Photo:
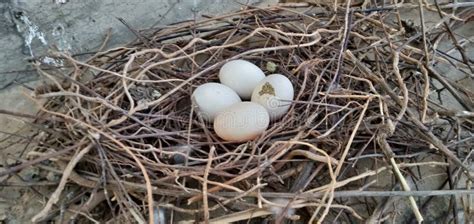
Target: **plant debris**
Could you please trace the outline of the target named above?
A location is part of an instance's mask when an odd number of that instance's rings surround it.
[[[462,20],[453,20],[452,26],[461,26],[469,14],[463,9],[454,15],[439,12],[446,17],[440,23],[422,27],[420,31],[406,30],[407,24],[399,18],[397,7],[388,7],[384,10],[334,5],[319,7],[306,5],[297,9],[278,6],[263,9],[249,7],[241,11],[200,21],[186,21],[165,27],[135,32],[141,37],[131,44],[97,53],[85,61],[63,53],[52,54],[73,69],[72,73],[37,66],[38,72],[48,79],[49,83],[37,89],[33,98],[42,106],[34,124],[47,127],[29,160],[1,172],[2,176],[31,166],[48,167],[62,174],[56,189],[34,221],[54,220],[59,221],[127,222],[150,223],[166,218],[167,222],[230,222],[271,219],[276,221],[291,220],[346,223],[366,220],[381,221],[389,214],[373,198],[399,196],[406,197],[416,220],[423,221],[423,207],[415,197],[465,195],[471,189],[454,189],[455,184],[430,191],[419,191],[406,180],[423,177],[410,170],[429,165],[446,169],[449,181],[459,181],[462,175],[472,182],[472,173],[469,168],[473,139],[472,93],[456,88],[436,72],[435,63],[450,63],[455,60],[444,54],[434,54],[433,46],[425,47],[429,40],[449,32],[440,25],[454,16]],[[295,87],[296,95],[289,112],[280,120],[271,124],[268,130],[257,139],[242,144],[223,141],[216,136],[211,125],[201,119],[190,99],[192,91],[201,84],[218,80],[218,70],[226,61],[242,58],[251,61],[260,67],[287,76]],[[438,80],[466,109],[454,112],[432,99],[433,80]],[[379,175],[390,175],[394,181],[384,189],[372,188]],[[455,61],[459,71],[468,71],[471,61]],[[72,185],[76,187],[72,197],[63,196]],[[440,159],[432,161],[421,160],[432,154]]]

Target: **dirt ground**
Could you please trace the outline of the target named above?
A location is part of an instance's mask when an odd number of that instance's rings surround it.
[[[30,169],[11,176],[6,181],[4,177],[0,177],[0,223],[29,223],[32,216],[36,214],[44,205],[46,197],[55,189],[47,186],[56,184],[60,173],[53,170],[48,171],[36,169]],[[10,166],[28,155],[28,150],[35,142],[28,144],[18,145],[12,148],[7,146],[21,138],[39,139],[37,137],[33,138],[29,123],[30,119],[21,119],[14,116],[0,115],[0,155],[3,167]],[[34,114],[39,108],[28,98],[29,90],[25,87],[19,86],[0,91],[0,108],[27,114]],[[417,182],[417,186],[420,190],[424,188],[431,189],[441,185],[445,178],[443,170],[427,168],[419,172],[428,174],[421,180],[411,180]],[[463,74],[456,73],[449,64],[438,64],[437,69],[446,77],[459,83],[459,88],[464,88],[474,91],[474,79]],[[450,215],[438,211],[445,211],[449,201],[440,197],[436,203],[430,203],[430,207],[425,209],[426,224],[436,222]],[[467,39],[465,47],[470,58],[474,59],[474,21],[455,31],[459,39]],[[405,199],[396,197],[388,206],[400,212],[398,221],[407,219],[411,214]],[[461,109],[448,91],[441,91],[441,103],[451,109]],[[418,11],[416,8],[402,11],[403,19],[413,21],[415,27],[420,27]],[[426,12],[427,27],[440,20],[437,12]],[[376,184],[381,187],[392,183],[392,178],[382,179],[379,175]],[[452,48],[445,40],[441,43],[439,48],[444,50]],[[31,82],[24,85],[34,87],[39,82]],[[437,94],[429,96],[435,101],[439,101]],[[38,176],[49,176],[46,180],[39,180]],[[460,57],[456,51],[451,51],[454,57]],[[427,161],[438,160],[438,158],[426,158]],[[36,183],[31,187],[26,183]],[[364,167],[357,167],[363,170]],[[5,169],[0,168],[0,172]],[[462,217],[458,217],[461,222]]]

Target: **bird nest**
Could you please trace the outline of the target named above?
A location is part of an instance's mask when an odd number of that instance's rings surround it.
[[[200,21],[186,21],[159,28],[134,32],[139,38],[128,45],[96,53],[84,61],[61,52],[52,55],[70,68],[69,72],[37,66],[39,73],[48,79],[48,83],[36,89],[33,98],[42,106],[34,124],[41,126],[40,141],[27,160],[7,172],[12,172],[28,166],[35,166],[62,174],[42,210],[32,220],[60,220],[126,222],[202,222],[275,221],[292,220],[330,222],[376,221],[385,219],[388,213],[380,207],[380,197],[403,196],[409,209],[417,220],[423,220],[421,201],[414,200],[421,196],[431,196],[430,192],[414,188],[411,180],[417,175],[411,171],[424,167],[449,168],[449,175],[458,179],[463,175],[471,178],[466,160],[472,140],[472,113],[461,110],[450,110],[438,103],[431,92],[436,90],[432,82],[437,79],[468,110],[473,107],[467,91],[456,87],[437,72],[435,64],[450,62],[451,58],[434,52],[429,40],[449,32],[442,21],[430,27],[423,26],[416,32],[399,17],[397,8],[369,9],[345,7],[305,8],[275,7],[262,9],[253,7],[220,17],[207,17]],[[282,119],[272,122],[267,130],[255,139],[244,143],[224,141],[216,135],[211,124],[205,122],[191,100],[192,90],[204,83],[218,81],[218,71],[225,62],[235,59],[245,59],[259,66],[266,74],[279,73],[289,78],[295,89],[295,97],[288,112]],[[470,65],[458,60],[458,70],[466,70]],[[456,190],[432,191],[441,195],[452,195]],[[382,187],[377,185],[379,178],[392,179]]]

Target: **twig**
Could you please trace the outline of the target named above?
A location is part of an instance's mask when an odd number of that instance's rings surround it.
[[[60,182],[58,186],[48,201],[43,209],[31,219],[33,223],[34,222],[39,222],[42,218],[46,216],[54,204],[55,204],[59,201],[60,197],[61,194],[67,182],[71,172],[79,161],[81,160],[84,155],[88,153],[93,146],[94,145],[90,144],[84,148],[75,155],[68,164],[64,171],[63,170],[63,175]]]
[[[239,212],[226,215],[210,220],[209,219],[209,223],[231,223],[246,220],[248,220],[252,218],[256,218],[258,217],[271,215],[272,213],[267,209],[261,208],[263,209],[253,209]],[[184,224],[185,223],[194,223],[194,221],[189,221],[185,222],[181,222]]]
[[[144,37],[136,30],[127,23],[123,18],[117,17],[115,18],[118,20],[128,29],[148,48],[152,48],[152,45],[150,45],[149,41]]]
[[[57,157],[69,152],[80,147],[85,143],[84,139],[82,139],[76,144],[60,151],[59,151],[45,155],[35,159],[28,161],[16,166],[0,172],[0,177],[3,176],[20,171],[24,169],[35,165],[51,158]]]
[[[463,60],[463,61],[470,70],[472,74],[474,71],[472,67],[469,62],[469,58],[467,57],[465,53],[465,49],[461,46],[457,40],[456,36],[453,33],[448,23],[446,22],[447,21],[443,22],[445,29],[446,27],[447,32],[455,47],[457,49],[461,56]],[[443,19],[444,17],[444,16],[438,3],[437,0],[434,0],[436,8],[437,8],[440,18]]]
[[[362,108],[361,115],[360,113],[359,118],[356,123],[350,136],[343,152],[340,159],[339,158],[339,163],[334,172],[337,177],[342,168],[343,162],[344,162],[346,158],[354,138],[361,124],[368,107],[371,100],[371,98],[369,98],[366,102],[364,106]]]
[[[432,67],[430,66],[426,68],[429,72],[429,74],[438,80],[458,101],[465,109],[469,111],[473,111],[474,110],[474,106],[466,100],[465,99],[465,98],[460,95],[459,94],[457,90],[440,74]]]
[[[464,189],[455,189],[451,190],[431,190],[417,191],[413,190],[409,191],[361,191],[357,190],[349,191],[334,191],[334,198],[355,197],[410,197],[408,196],[417,197],[442,196],[449,196],[453,195],[458,196],[474,194],[474,190]],[[290,193],[268,192],[261,192],[262,196],[272,198],[304,199],[307,198],[313,199],[317,199],[324,195],[324,192],[302,193]],[[219,192],[218,195],[225,196],[232,196],[238,194],[234,192]],[[253,193],[249,196],[255,196]]]
[[[66,115],[51,111],[46,110],[44,107],[41,107],[41,110],[54,115],[65,118],[66,119],[76,121],[74,122],[80,123],[89,128],[93,131],[99,134],[99,139],[101,135],[112,141],[121,147],[121,149],[125,150],[135,161],[141,170],[143,174],[145,180],[147,191],[147,196],[149,213],[149,217],[150,223],[153,222],[154,218],[153,207],[152,188],[150,179],[145,168],[142,163],[134,153],[126,146],[122,143],[118,141],[114,138],[113,137],[97,128],[83,122],[74,118],[70,117]]]
[[[434,195],[449,195],[462,196],[473,193],[467,190],[440,191],[397,191],[392,187],[369,191],[380,175],[393,175],[408,190],[402,171],[421,166],[454,167],[454,186],[461,172],[470,177],[468,153],[472,120],[470,112],[449,110],[428,98],[431,90],[429,76],[437,79],[463,103],[470,106],[470,92],[457,87],[452,81],[431,73],[429,64],[452,63],[454,68],[466,73],[468,65],[460,60],[434,54],[428,55],[430,37],[436,36],[440,41],[448,31],[440,28],[450,20],[465,19],[468,11],[448,14],[440,11],[444,18],[415,35],[408,36],[400,30],[400,26],[386,21],[395,16],[400,21],[399,8],[433,9],[423,0],[417,4],[399,3],[380,6],[366,0],[360,10],[336,3],[329,13],[309,5],[308,9],[295,10],[278,6],[268,8],[248,7],[241,11],[198,21],[191,20],[147,30],[129,45],[97,53],[84,62],[63,53],[58,53],[73,71],[37,69],[51,82],[36,91],[36,97],[46,99],[39,115],[47,119],[34,119],[34,123],[43,132],[35,137],[36,149],[29,154],[31,161],[16,159],[22,163],[10,170],[7,162],[1,174],[10,174],[31,165],[57,174],[57,169],[38,162],[49,160],[62,169],[73,160],[72,153],[60,153],[72,146],[79,151],[82,147],[75,146],[75,142],[93,142],[98,148],[83,156],[81,164],[68,173],[71,186],[83,192],[103,192],[110,207],[95,215],[73,205],[77,202],[91,200],[86,193],[81,193],[61,205],[61,212],[52,209],[44,219],[62,220],[65,211],[75,210],[73,216],[82,215],[93,222],[144,222],[147,216],[153,222],[157,213],[154,204],[169,211],[174,223],[181,214],[190,214],[205,222],[251,219],[251,211],[265,211],[273,203],[266,198],[287,198],[290,209],[307,209],[311,216],[302,221],[345,222],[361,218],[353,204],[344,202],[344,197],[360,201],[374,222],[391,218],[387,207],[378,206],[374,211],[372,197],[408,197],[415,214],[421,219],[413,198]],[[296,94],[285,117],[275,122],[257,139],[243,143],[222,141],[212,130],[212,124],[203,121],[190,103],[190,95],[197,86],[218,80],[218,70],[225,62],[235,59],[249,60],[267,72],[281,73],[290,79]],[[421,157],[434,153],[433,146],[450,161],[419,162]],[[386,156],[388,165],[380,164],[380,144],[390,147],[399,155]],[[362,157],[375,166],[365,172],[355,168]],[[442,141],[434,131],[441,125],[450,129]],[[405,69],[421,71],[422,75],[401,75]],[[201,203],[198,208],[189,208],[186,203]],[[264,69],[269,62],[276,64],[275,69]],[[408,45],[423,38],[423,45]],[[218,212],[222,210],[235,214],[224,216]],[[275,222],[282,221],[282,215],[272,217]],[[410,159],[413,163],[403,163],[401,159]],[[4,138],[4,142],[18,139]],[[10,144],[23,144],[21,140]],[[378,217],[380,210],[385,217]],[[464,24],[456,21],[456,26]]]
[[[468,173],[470,169],[443,144],[424,124],[417,119],[415,113],[408,108],[406,112],[408,118],[416,127],[415,131],[427,141],[432,144],[444,154],[452,161],[464,169],[466,175],[472,180],[472,176]],[[399,106],[403,106],[403,104],[399,97],[389,88],[387,84],[377,77],[372,75],[371,71],[356,58],[350,51],[346,51],[346,55],[371,79],[372,79],[382,87],[388,94]]]
[[[392,166],[393,169],[404,191],[410,192],[411,190],[406,180],[401,173],[399,168],[393,157],[393,152],[391,149],[390,145],[386,142],[387,135],[385,131],[388,131],[388,129],[384,129],[379,135],[377,139],[378,143],[383,150],[384,153]],[[410,202],[410,205],[415,216],[418,222],[418,223],[422,223],[424,219],[423,218],[419,210],[415,200],[413,196],[409,196],[408,198]]]
[[[430,65],[430,61],[427,44],[426,37],[425,19],[424,16],[423,9],[422,4],[423,6],[422,0],[418,0],[418,8],[420,16],[421,28],[422,35],[423,45],[425,56],[425,65],[428,66]],[[425,81],[428,82],[428,80]]]
[[[211,147],[209,154],[208,162],[207,163],[204,174],[203,188],[202,192],[203,197],[204,217],[204,219],[205,223],[209,223],[209,211],[208,198],[208,194],[207,190],[208,188],[207,183],[209,174],[209,170],[211,169],[212,162],[212,158],[214,154],[215,148],[216,147]]]

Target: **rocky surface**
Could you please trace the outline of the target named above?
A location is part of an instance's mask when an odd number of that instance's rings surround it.
[[[219,0],[146,0],[139,1],[119,0],[106,0],[100,1],[92,0],[82,1],[60,0],[0,0],[0,47],[0,90],[19,82],[31,81],[37,78],[28,62],[34,59],[54,65],[60,65],[61,63],[50,58],[44,57],[48,49],[55,49],[69,52],[73,54],[95,51],[101,44],[105,34],[110,27],[113,37],[109,43],[108,47],[128,42],[134,38],[134,34],[119,21],[119,17],[132,27],[138,30],[194,18],[203,14],[216,15],[238,9],[247,3],[252,5],[259,4],[267,4],[273,2],[272,0],[237,0],[233,1]]]

